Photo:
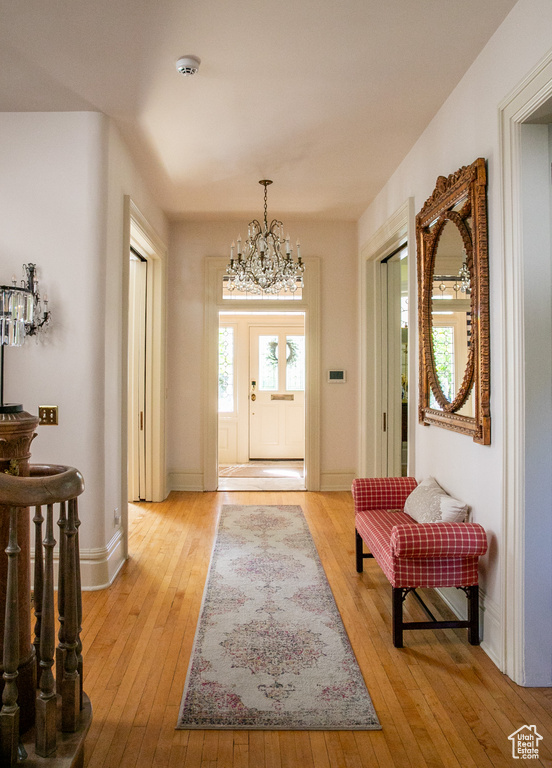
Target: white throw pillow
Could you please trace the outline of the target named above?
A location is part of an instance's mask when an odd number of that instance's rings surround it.
[[[434,478],[430,477],[420,482],[408,497],[405,503],[404,511],[419,523],[450,522],[464,522],[468,513],[468,505],[463,502],[448,495],[440,486]]]

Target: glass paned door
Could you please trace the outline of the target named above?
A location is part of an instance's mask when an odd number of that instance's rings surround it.
[[[218,409],[219,413],[233,413],[235,409],[234,396],[234,392],[235,388],[234,383],[235,378],[234,371],[234,328],[231,326],[221,326],[219,329],[219,386]]]
[[[304,391],[305,387],[305,347],[304,332],[302,328],[288,327],[273,328],[251,327],[250,332],[250,391],[249,396],[250,438],[249,459],[304,459],[305,427]]]
[[[238,329],[235,323],[220,322],[219,327],[218,370],[218,458],[219,464],[232,464],[237,462],[238,443],[239,402],[238,383],[238,361],[239,339]]]

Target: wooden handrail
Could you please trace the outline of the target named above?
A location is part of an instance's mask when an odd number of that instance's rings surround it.
[[[30,465],[30,477],[21,477],[0,473],[0,504],[7,506],[25,507],[32,506],[39,506],[67,501],[80,495],[84,490],[84,480],[80,472],[72,467],[57,465]]]

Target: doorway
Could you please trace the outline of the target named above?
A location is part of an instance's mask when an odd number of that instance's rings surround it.
[[[400,259],[399,250],[415,241],[414,198],[409,198],[372,237],[361,249],[361,420],[362,424],[360,446],[359,469],[361,476],[380,477],[390,474],[401,475],[403,471],[415,477],[414,441],[407,438],[413,434],[416,421],[416,409],[403,402],[403,388],[408,399],[408,384],[415,374],[414,355],[408,355],[408,346],[411,342],[413,330],[416,326],[415,302],[408,303],[407,287],[416,285],[416,258]],[[389,270],[394,272],[391,282],[395,287],[393,305],[400,308],[400,317],[394,310],[391,325],[396,328],[392,338],[393,352],[388,349],[388,316],[387,279]],[[388,426],[390,400],[394,409],[392,463],[397,464],[394,472],[389,471]],[[393,392],[389,393],[387,359],[391,354],[396,374],[392,374]],[[400,270],[395,266],[388,267],[384,260],[399,253]],[[400,448],[397,455],[397,444]]]
[[[381,444],[382,468],[384,476],[406,476],[408,460],[408,248],[406,242],[381,261],[381,275],[382,341],[381,389],[382,395]]]
[[[218,490],[304,490],[306,354],[305,333],[305,315],[301,312],[219,312]]]
[[[219,340],[220,312],[228,313],[246,309],[251,312],[266,313],[272,310],[284,313],[298,312],[303,313],[307,343],[305,353],[306,381],[305,400],[305,486],[307,491],[319,491],[321,486],[321,469],[320,465],[321,445],[321,340],[320,295],[320,259],[311,256],[304,259],[306,276],[301,297],[284,296],[270,302],[260,300],[256,297],[225,297],[223,289],[228,259],[221,257],[206,257],[205,262],[204,304],[205,308],[205,342],[204,379],[206,383],[203,401],[203,459],[202,490],[215,491],[218,487],[219,377]]]
[[[125,196],[125,234],[122,253],[123,261],[123,333],[122,358],[125,364],[123,378],[121,440],[123,446],[121,474],[121,523],[126,547],[128,527],[128,500],[162,501],[167,495],[165,457],[166,281],[165,277],[167,249],[130,197]],[[138,483],[130,481],[130,475],[139,478]],[[133,272],[141,273],[141,277],[132,276]]]

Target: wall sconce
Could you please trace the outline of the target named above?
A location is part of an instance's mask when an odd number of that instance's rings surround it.
[[[48,309],[48,301],[46,293],[42,300],[39,292],[38,279],[36,275],[36,264],[33,263],[23,264],[23,278],[20,286],[31,293],[33,297],[33,311],[31,320],[25,323],[25,335],[34,336],[38,336],[41,330],[47,326],[50,320],[51,313]],[[13,275],[11,283],[15,286],[17,281]],[[44,305],[44,311],[42,308],[42,301]]]
[[[0,285],[0,414],[21,412],[23,408],[21,404],[4,403],[4,346],[21,346],[24,342],[25,336],[37,336],[48,325],[51,316],[46,295],[43,300],[44,304],[43,310],[36,273],[36,263],[23,264],[23,278],[21,282],[21,286],[17,286],[17,279],[13,277],[11,286]]]

